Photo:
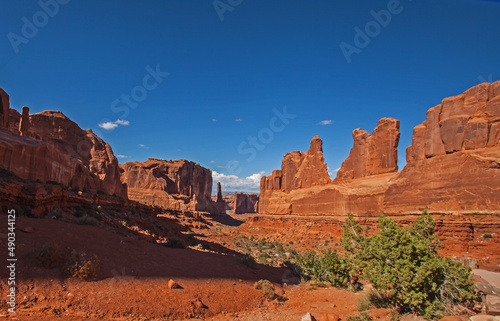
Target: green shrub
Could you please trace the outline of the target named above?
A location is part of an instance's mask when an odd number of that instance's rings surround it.
[[[256,262],[252,256],[247,254],[244,254],[240,256],[240,261],[246,266],[252,268],[254,268],[256,264]]]
[[[98,221],[96,218],[87,216],[82,217],[78,218],[74,221],[75,224],[82,225],[91,225],[93,226],[98,225],[99,222]]]
[[[360,312],[368,310],[371,307],[381,308],[385,308],[389,307],[388,303],[389,299],[387,296],[375,290],[370,290],[367,294],[358,300],[357,304],[357,308]]]
[[[437,251],[441,245],[438,238],[434,233],[435,223],[430,215],[425,212],[418,217],[414,226],[404,229],[400,228],[394,221],[383,216],[379,217],[379,233],[368,236],[367,230],[360,227],[353,219],[353,215],[349,214],[344,227],[344,232],[341,243],[346,252],[346,260],[351,263],[348,274],[352,281],[360,276],[373,284],[374,288],[386,297],[387,303],[404,313],[409,312],[423,315],[428,318],[438,317],[451,310],[454,305],[472,306],[474,297],[474,284],[470,277],[470,269],[450,259],[438,255]]]
[[[328,282],[337,287],[346,287],[348,283],[346,263],[335,251],[328,249],[320,255],[314,252],[308,252],[301,255],[297,255],[296,260],[296,265],[298,266],[302,273],[310,277],[314,280]]]
[[[172,237],[168,239],[166,243],[163,243],[164,246],[171,248],[185,249],[186,247],[186,246],[185,242],[180,239],[175,237]]]
[[[483,235],[483,238],[486,239],[491,239],[493,237],[491,233],[487,233]]]
[[[85,216],[86,212],[84,208],[82,207],[76,207],[73,215],[78,218],[80,218],[84,216]]]
[[[61,208],[57,208],[55,209],[49,210],[47,214],[50,218],[59,219],[61,219],[63,215],[63,212]]]
[[[270,281],[266,280],[260,280],[254,284],[254,288],[258,290],[261,290],[264,296],[265,297],[270,300],[274,299],[275,295],[275,290],[273,285]]]
[[[66,264],[65,271],[73,277],[78,278],[82,280],[90,280],[94,279],[97,275],[98,271],[99,261],[98,257],[94,255],[89,255],[84,252],[80,252],[73,250]]]
[[[41,267],[48,268],[46,269],[59,268],[63,266],[64,260],[64,253],[60,245],[52,242],[45,242],[42,246],[35,249],[34,253],[36,264]]]
[[[369,315],[365,312],[364,312],[359,315],[353,317],[353,316],[347,318],[347,321],[370,321],[372,320]]]

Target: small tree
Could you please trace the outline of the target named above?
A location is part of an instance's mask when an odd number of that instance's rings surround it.
[[[323,251],[321,255],[311,251],[301,255],[297,255],[296,262],[302,272],[316,280],[330,283],[335,287],[344,287],[348,285],[347,268],[342,258],[334,251],[330,249]]]
[[[372,283],[375,289],[381,292],[391,305],[397,308],[401,312],[411,312],[424,315],[426,317],[435,317],[451,310],[454,305],[460,304],[468,306],[472,304],[474,299],[473,282],[470,277],[470,268],[465,268],[462,264],[440,256],[437,252],[441,245],[438,238],[434,233],[435,223],[430,214],[425,212],[417,218],[415,225],[406,229],[400,228],[394,221],[383,216],[379,217],[379,233],[368,236],[368,231],[355,222],[353,215],[349,214],[344,227],[344,232],[341,243],[346,252],[346,258],[350,263],[349,277],[353,280],[360,276]]]

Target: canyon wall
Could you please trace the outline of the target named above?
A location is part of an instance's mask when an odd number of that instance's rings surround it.
[[[201,211],[213,213],[221,213],[225,212],[224,206],[216,204],[222,204],[222,201],[217,202],[211,201],[212,179],[212,174],[210,170],[202,167],[196,163],[184,160],[164,160],[151,158],[143,162],[128,162],[120,166],[122,171],[120,180],[128,186],[128,198],[144,204],[161,207],[167,209],[175,209],[183,211]]]
[[[242,193],[234,192],[233,206],[234,214],[257,213],[259,204],[259,198],[258,194],[248,193]]]
[[[397,147],[399,139],[399,121],[389,118],[382,118],[371,135],[357,128],[353,133],[354,145],[349,156],[343,164],[335,180],[331,182],[325,178],[326,168],[321,150],[321,141],[318,137],[312,138],[317,146],[313,162],[304,163],[302,155],[310,153],[293,152],[285,155],[281,170],[274,170],[272,174],[262,178],[259,211],[266,214],[285,214],[342,216],[349,212],[359,216],[397,215],[416,214],[427,208],[432,213],[500,213],[500,80],[492,84],[484,83],[471,88],[461,95],[444,99],[441,104],[428,110],[425,122],[414,128],[412,145],[407,149],[407,164],[401,172],[397,173]],[[308,179],[298,173],[308,173]]]
[[[397,160],[397,151],[400,134],[399,130],[400,122],[392,118],[383,118],[378,121],[378,125],[371,134],[359,128],[354,130],[352,134],[354,140],[354,144],[347,159],[343,162],[341,167],[337,174],[336,179],[352,179],[398,171]]]
[[[21,178],[34,181],[59,183],[73,188],[84,189],[95,193],[99,191],[111,195],[116,195],[123,198],[127,197],[126,186],[121,183],[118,162],[110,146],[90,130],[84,130],[60,112],[56,111],[44,111],[40,113],[29,115],[29,108],[23,107],[23,116],[13,109],[8,110],[9,119],[0,130],[0,167],[13,173]],[[3,91],[0,91],[4,103]]]

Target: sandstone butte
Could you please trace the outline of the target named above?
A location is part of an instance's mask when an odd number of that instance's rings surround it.
[[[218,184],[218,197],[216,202],[212,201],[211,197],[212,185],[212,174],[210,170],[202,167],[198,164],[187,160],[166,160],[151,158],[143,162],[128,162],[120,166],[121,168],[121,181],[128,186],[128,195],[129,199],[148,205],[161,207],[167,209],[174,209],[182,211],[197,211],[215,213],[225,213],[225,203],[222,198],[220,184]]]
[[[121,183],[119,178],[120,174],[117,160],[110,146],[90,130],[84,130],[60,112],[54,111],[44,111],[40,113],[29,115],[28,107],[23,107],[23,113],[22,117],[15,109],[8,109],[8,121],[2,122],[2,127],[0,131],[0,167],[12,172],[20,178],[35,181],[59,183],[71,187],[96,193],[101,192],[126,198],[126,186]],[[8,95],[1,89],[3,115],[6,111],[4,103],[8,103]]]
[[[235,214],[258,213],[259,199],[259,195],[252,193],[241,193],[235,192],[233,200],[233,213]]]
[[[414,128],[412,143],[406,150],[407,165],[398,173],[397,160],[397,150],[399,139],[399,121],[391,118],[382,118],[371,135],[360,129],[353,130],[354,145],[333,182],[329,178],[323,156],[321,139],[315,136],[307,153],[294,152],[284,155],[281,170],[274,170],[272,175],[261,177],[259,212],[265,214],[282,214],[342,216],[349,212],[359,216],[377,216],[381,214],[392,216],[417,214],[426,209],[431,213],[444,214],[500,213],[500,81],[493,83],[483,83],[471,88],[460,95],[443,99],[440,104],[428,110],[426,120]]]
[[[46,111],[30,115],[28,107],[22,107],[22,115],[10,107],[8,94],[0,87],[0,167],[13,173],[20,178],[33,182],[54,183],[100,195],[107,194],[121,197],[123,201],[107,199],[117,206],[130,198],[149,205],[157,205],[174,209],[223,213],[226,205],[222,199],[218,202],[211,202],[210,195],[212,184],[211,171],[194,163],[182,160],[169,162],[157,160],[151,160],[141,163],[128,163],[121,169],[111,147],[90,130],[83,130],[60,111]],[[14,204],[21,202],[31,207],[39,216],[51,208],[80,205],[81,200],[73,198],[62,186],[51,186],[50,191],[35,184],[27,185],[13,183],[9,185],[3,184],[0,188],[0,200]],[[148,168],[152,163],[159,164],[154,168]],[[127,192],[127,183],[131,188]]]

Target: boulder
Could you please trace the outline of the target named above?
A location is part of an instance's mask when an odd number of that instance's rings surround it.
[[[485,305],[486,307],[486,313],[489,315],[493,315],[497,316],[500,315],[500,296],[492,295],[486,295]]]
[[[174,280],[170,279],[167,284],[167,287],[170,289],[183,289],[181,285],[180,285],[176,282]]]
[[[302,315],[301,321],[316,321],[316,317],[315,319],[311,314],[312,313],[307,312],[309,313],[306,313],[303,317]]]
[[[472,316],[468,319],[471,321],[500,321],[500,317],[491,315],[474,315],[476,316]]]

